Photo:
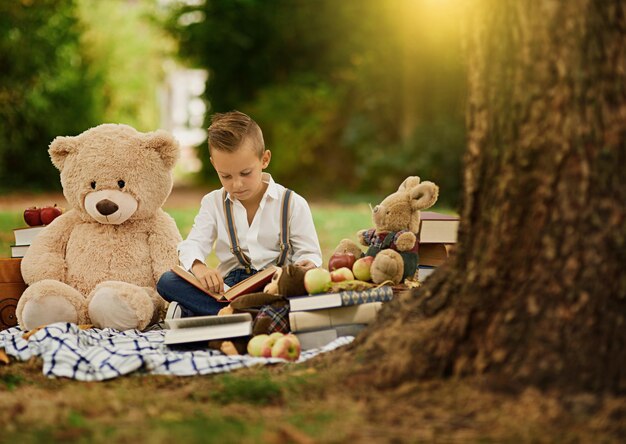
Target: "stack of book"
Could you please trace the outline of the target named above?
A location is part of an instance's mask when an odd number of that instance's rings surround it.
[[[31,244],[34,239],[45,227],[43,224],[38,226],[33,226],[21,228],[17,228],[13,230],[15,241],[14,245],[11,245],[11,258],[23,258],[28,248]]]
[[[21,258],[0,258],[0,331],[14,326],[18,323],[15,314],[18,299],[26,288],[26,285],[22,278],[20,268]]]
[[[419,256],[418,280],[423,281],[439,266],[445,262],[449,256],[452,249],[457,240],[457,236],[459,224],[459,217],[434,212],[422,211],[421,216],[419,239],[419,248],[418,252]]]
[[[393,296],[393,290],[389,285],[361,291],[349,291],[288,298],[290,309],[289,317],[291,330],[298,338],[303,350],[324,346],[338,337],[345,336],[354,336],[375,320],[378,312],[384,302],[390,301]]]
[[[218,316],[202,316],[173,319],[168,319],[164,321],[167,330],[165,335],[164,342],[167,346],[197,342],[248,336],[252,334],[252,318],[250,314],[246,313],[228,315]]]

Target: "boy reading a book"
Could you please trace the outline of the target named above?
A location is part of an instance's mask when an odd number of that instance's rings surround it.
[[[192,272],[204,288],[216,293],[223,293],[225,284],[230,287],[268,266],[293,264],[312,269],[322,264],[321,252],[310,209],[304,198],[274,182],[271,176],[263,171],[270,164],[271,152],[265,148],[261,129],[248,115],[237,111],[213,115],[208,132],[210,160],[218,175],[223,188],[211,192],[202,199],[201,206],[188,237],[178,245],[179,260],[182,267]],[[163,298],[181,308],[183,317],[198,315],[215,315],[225,304],[208,295],[169,270],[160,279],[156,288]],[[206,266],[205,261],[213,246],[220,263],[216,269]]]

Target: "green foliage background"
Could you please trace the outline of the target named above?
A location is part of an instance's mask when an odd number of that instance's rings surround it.
[[[464,68],[460,42],[460,17],[453,7],[439,7],[428,0],[269,0],[207,0],[190,5],[181,1],[174,10],[168,27],[180,42],[179,53],[196,66],[208,69],[209,75],[205,98],[211,113],[238,109],[253,115],[264,131],[267,145],[274,153],[270,169],[279,181],[306,193],[335,195],[339,192],[387,193],[396,187],[405,176],[417,174],[441,184],[443,202],[454,207],[459,193],[461,156],[465,143],[464,120]],[[198,154],[204,159],[203,180],[216,183],[204,144]]]
[[[14,0],[0,2],[0,130],[0,190],[60,189],[58,171],[52,166],[47,151],[50,142],[58,135],[74,135],[103,122],[127,123],[143,131],[157,129],[159,122],[158,87],[164,72],[163,61],[173,52],[174,44],[155,19],[157,11],[154,1],[131,2],[120,0]]]
[[[97,122],[99,117],[94,98],[94,81],[88,77],[88,60],[79,40],[83,29],[77,15],[76,2],[68,0],[43,0],[38,2],[16,1],[0,1],[0,107],[0,189],[27,187],[44,187],[58,182],[58,174],[51,164],[46,149],[54,136],[79,132]]]
[[[105,122],[127,123],[145,132],[161,126],[158,91],[172,60],[209,71],[204,98],[208,111],[206,126],[212,113],[238,109],[251,114],[263,128],[267,146],[274,152],[270,171],[278,181],[310,197],[334,199],[341,195],[381,196],[395,189],[405,176],[416,174],[440,184],[442,204],[455,208],[460,190],[461,155],[465,145],[464,117],[465,76],[460,39],[460,14],[453,2],[426,0],[229,0],[181,1],[20,0],[0,2],[0,153],[0,190],[59,188],[57,171],[52,167],[46,149],[55,136],[77,134],[94,125]],[[196,148],[204,165],[197,182],[210,186],[218,186],[204,143]]]

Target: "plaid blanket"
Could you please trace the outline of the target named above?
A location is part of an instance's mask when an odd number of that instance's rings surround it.
[[[285,362],[278,358],[257,358],[247,355],[227,356],[216,350],[205,349],[183,350],[170,348],[163,344],[165,330],[158,329],[142,332],[136,330],[120,331],[113,329],[94,329],[80,330],[77,325],[69,323],[56,323],[48,326],[37,332],[27,340],[23,339],[23,332],[18,326],[0,332],[0,348],[4,348],[7,354],[23,362],[35,356],[43,358],[43,373],[50,377],[66,377],[84,381],[100,381],[117,377],[137,371],[147,374],[189,376],[226,372],[241,368]],[[342,337],[321,348],[304,351],[297,362],[303,362],[321,353],[327,352],[352,342],[353,337]]]

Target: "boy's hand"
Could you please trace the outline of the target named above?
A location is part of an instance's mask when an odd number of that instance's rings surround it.
[[[215,269],[209,268],[203,263],[196,261],[192,266],[192,272],[200,282],[203,287],[215,293],[222,294],[224,290],[224,284],[223,279],[220,273]]]
[[[297,262],[296,261],[295,265],[303,268],[306,270],[316,268],[316,266],[312,261],[308,260],[302,260]]]

